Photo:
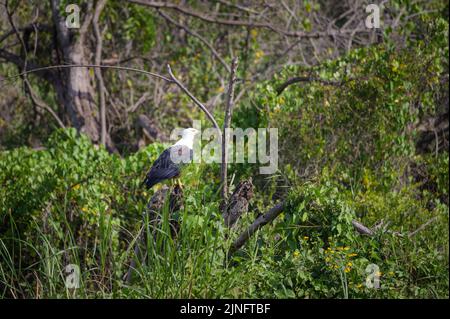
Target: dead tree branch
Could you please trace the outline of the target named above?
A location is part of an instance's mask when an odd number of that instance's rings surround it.
[[[33,104],[47,111],[56,121],[61,128],[65,128],[64,124],[53,109],[49,106],[42,100],[38,96],[34,91],[28,79],[24,73],[23,80],[26,90],[29,94]],[[12,32],[14,33],[21,44],[23,53],[23,57],[22,70],[26,71],[28,63],[28,56],[27,47],[25,42],[14,22],[12,15],[13,15],[13,12],[10,12],[8,6],[8,1],[6,1],[5,6],[6,11],[8,18],[8,20],[12,28]]]
[[[193,10],[187,7],[178,5],[174,3],[145,0],[128,0],[129,2],[147,6],[157,9],[171,9],[192,17],[200,19],[206,22],[230,26],[241,27],[264,28],[279,34],[283,36],[290,37],[312,38],[329,37],[333,37],[341,35],[348,35],[355,32],[364,33],[370,32],[370,29],[365,28],[351,29],[329,29],[325,31],[308,32],[300,31],[290,31],[279,28],[267,22],[260,22],[249,20],[250,21],[236,20],[232,20],[219,18]]]
[[[158,13],[165,19],[179,28],[185,30],[186,32],[199,40],[208,47],[211,52],[217,59],[223,65],[227,71],[227,72],[231,72],[230,66],[226,63],[220,55],[208,41],[203,37],[194,31],[183,25],[177,22],[168,15],[163,12],[159,10],[158,9]]]
[[[234,92],[236,80],[236,74],[238,61],[236,57],[232,60],[231,71],[229,80],[228,89],[226,103],[224,124],[223,128],[222,151],[221,175],[222,193],[222,197],[223,205],[224,209],[226,209],[228,194],[227,165],[228,167],[228,146],[230,141],[229,130],[231,124],[232,110],[233,106]]]
[[[426,222],[423,224],[418,228],[416,230],[409,233],[408,236],[410,238],[414,237],[417,233],[421,231],[425,228],[432,223],[437,220],[437,218],[436,216],[430,219]]]
[[[218,131],[221,138],[221,130],[214,117],[213,116],[207,109],[190,91],[176,78],[171,69],[170,65],[167,65],[168,71],[171,78],[171,82],[173,82],[186,94],[187,94],[190,99],[205,113],[214,126]]]
[[[352,220],[352,224],[358,233],[365,235],[371,236],[375,233],[373,231],[359,222],[355,220]]]
[[[14,78],[20,77],[27,74],[39,72],[43,72],[48,71],[53,69],[68,68],[98,68],[113,69],[129,71],[135,72],[147,75],[161,79],[169,83],[175,82],[166,77],[156,73],[134,68],[121,66],[102,65],[90,64],[66,64],[64,65],[52,65],[50,66],[33,68],[12,76],[6,77],[1,80],[2,81],[10,80]],[[0,57],[2,56],[0,50]],[[5,57],[6,59],[6,53]]]
[[[63,122],[52,108],[37,96],[29,82],[28,79],[24,79],[24,82],[29,93],[31,99],[34,104],[39,107],[47,111],[55,120],[59,126],[61,128],[65,128],[65,126]]]
[[[101,136],[101,144],[106,145],[107,132],[106,127],[106,115],[105,94],[105,90],[106,90],[101,70],[100,68],[95,68],[95,73],[97,80],[98,84],[99,98],[100,114]],[[99,23],[99,17],[104,8],[106,4],[107,0],[99,0],[96,5],[93,20],[93,26],[95,35],[97,42],[95,56],[95,65],[101,65],[102,60],[101,53],[102,55],[103,43],[102,34],[100,30]]]
[[[303,82],[318,82],[325,85],[341,85],[345,82],[341,81],[334,81],[321,79],[308,76],[304,76],[306,77],[294,77],[289,79],[285,82],[283,83],[276,89],[277,95],[279,95],[289,86],[296,83]]]
[[[224,219],[225,225],[229,228],[234,227],[239,219],[244,213],[248,212],[249,203],[252,198],[254,194],[253,189],[252,179],[251,176],[248,180],[244,180],[238,183],[233,193],[230,197],[225,207],[222,208],[222,216]]]
[[[258,217],[248,228],[248,229],[243,232],[233,243],[227,255],[230,256],[242,247],[255,232],[263,226],[274,220],[278,216],[281,214],[285,207],[285,203],[281,202],[276,205],[264,214]]]

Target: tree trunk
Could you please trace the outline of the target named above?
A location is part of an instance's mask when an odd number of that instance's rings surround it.
[[[64,69],[60,73],[60,80],[58,84],[54,84],[57,95],[69,115],[70,123],[80,132],[85,134],[91,139],[93,143],[99,143],[101,135],[101,128],[94,84],[94,79],[91,75],[88,68],[82,68],[77,67]],[[68,29],[65,22],[65,18],[61,14],[60,0],[51,0],[53,20],[55,25],[57,49],[62,56],[64,64],[88,64],[88,48],[85,44],[86,36],[92,22],[93,17],[92,2],[87,3],[88,8],[85,9],[84,20],[80,22],[80,27],[77,29]],[[113,152],[117,151],[108,133],[106,139],[106,147]],[[64,86],[59,84],[64,82]],[[62,88],[65,92],[60,92]]]

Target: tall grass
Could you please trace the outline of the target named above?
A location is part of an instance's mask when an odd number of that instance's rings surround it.
[[[16,298],[88,298],[92,297],[105,298],[117,297],[150,298],[198,298],[233,297],[232,290],[237,281],[241,281],[245,275],[237,266],[231,266],[225,259],[227,250],[231,242],[231,236],[224,236],[225,231],[215,203],[203,205],[201,210],[194,212],[186,204],[177,216],[180,227],[177,234],[173,233],[169,208],[166,202],[158,216],[161,223],[153,224],[146,213],[141,230],[145,232],[144,241],[140,243],[140,231],[133,232],[112,224],[112,219],[105,210],[100,213],[92,247],[83,247],[82,242],[77,236],[62,206],[58,216],[49,216],[45,232],[41,223],[33,221],[30,228],[36,238],[35,242],[23,242],[18,232],[12,232],[15,236],[0,239],[0,276],[1,296]],[[70,275],[64,271],[69,264],[75,264],[81,268],[79,288],[73,289],[65,286],[66,277]],[[124,232],[129,239],[125,244],[126,249],[122,250],[113,248],[117,245],[113,232]],[[136,265],[132,272],[132,279],[129,285],[122,279],[132,258],[136,260]],[[22,253],[34,255],[36,261],[24,267],[20,266],[23,259]],[[140,244],[141,254],[136,256],[133,248],[135,244]],[[10,224],[14,227],[14,216],[9,216]],[[89,256],[92,260],[82,260],[79,256]],[[91,251],[86,255],[86,248]],[[6,247],[14,247],[13,251]],[[63,232],[60,225],[64,225]]]

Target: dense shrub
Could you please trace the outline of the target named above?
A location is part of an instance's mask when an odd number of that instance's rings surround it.
[[[432,154],[416,152],[417,124],[423,119],[436,113],[441,80],[448,66],[448,23],[442,20],[426,21],[430,27],[423,38],[400,49],[385,43],[369,48],[355,50],[337,60],[329,61],[310,69],[288,66],[271,81],[258,85],[252,96],[236,106],[232,125],[238,127],[278,127],[281,162],[277,173],[272,176],[258,176],[255,167],[247,164],[231,166],[235,182],[246,176],[255,176],[256,192],[249,211],[232,232],[225,229],[219,210],[219,192],[218,165],[190,166],[184,175],[184,207],[176,216],[180,224],[179,236],[175,239],[170,235],[168,210],[162,211],[162,223],[155,240],[147,238],[147,259],[138,266],[136,280],[126,287],[122,280],[141,226],[142,212],[154,190],[147,191],[140,186],[145,172],[165,145],[154,143],[125,158],[109,154],[104,148],[92,145],[87,138],[71,129],[54,131],[43,150],[20,148],[0,152],[0,294],[9,297],[224,297],[375,298],[448,297],[449,280],[448,273],[448,197],[449,193],[448,148]],[[280,197],[286,200],[285,210],[274,222],[266,226],[228,261],[225,253],[231,242],[254,218],[276,202]],[[64,267],[71,263],[79,265],[82,273],[82,288],[74,291],[64,288]],[[291,85],[278,95],[277,88],[290,77],[309,75],[321,80]],[[370,265],[377,265],[382,289],[368,289],[364,283],[371,270]],[[374,229],[374,236],[362,236],[353,231],[352,220],[357,220]]]

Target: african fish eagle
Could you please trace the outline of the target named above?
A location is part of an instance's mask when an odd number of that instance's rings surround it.
[[[161,182],[168,179],[177,178],[180,176],[182,165],[191,162],[193,157],[193,148],[194,136],[200,132],[196,129],[192,128],[187,128],[182,131],[182,138],[173,145],[162,152],[158,158],[153,164],[146,176],[144,182],[148,189]]]

